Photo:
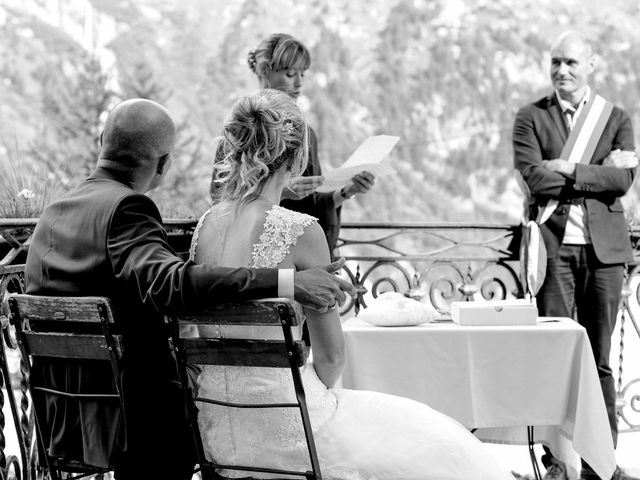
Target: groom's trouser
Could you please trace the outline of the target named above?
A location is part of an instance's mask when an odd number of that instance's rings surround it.
[[[574,318],[586,329],[593,352],[606,407],[613,441],[615,447],[617,443],[617,424],[615,383],[609,363],[611,339],[617,316],[624,274],[624,264],[603,264],[597,258],[591,245],[568,245],[562,244],[555,257],[548,258],[547,271],[544,283],[536,298],[540,316],[557,316]]]

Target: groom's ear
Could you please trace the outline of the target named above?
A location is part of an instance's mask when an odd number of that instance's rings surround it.
[[[168,170],[170,165],[171,153],[166,153],[161,155],[158,159],[158,163],[157,165],[156,172],[159,176],[160,175],[164,174]]]

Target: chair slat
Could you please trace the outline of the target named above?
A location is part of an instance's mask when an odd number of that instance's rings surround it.
[[[77,359],[110,360],[110,353],[104,336],[100,335],[86,335],[62,333],[23,332],[24,337],[30,355],[35,356]],[[116,349],[116,353],[120,356],[122,352],[122,339],[118,334],[113,336]]]
[[[67,297],[33,296],[25,294],[16,294],[11,296],[16,302],[22,318],[43,321],[50,321],[54,322],[65,321],[96,323],[100,323],[100,317],[98,306],[100,304],[104,305],[107,321],[113,324],[113,311],[110,303],[105,297]]]
[[[214,324],[223,325],[229,324],[240,325],[269,325],[280,324],[282,319],[280,311],[282,309],[291,323],[290,325],[295,326],[303,322],[304,318],[302,307],[298,304],[286,298],[270,298],[238,304],[230,303],[210,306],[193,312],[180,312],[175,318],[182,323]]]
[[[245,366],[254,367],[271,367],[286,368],[290,367],[286,345],[283,341],[271,340],[223,339],[187,338],[182,340],[182,353],[186,362],[207,365]],[[304,365],[308,355],[308,349],[303,341],[295,341],[293,345],[294,349],[292,355],[299,367]]]

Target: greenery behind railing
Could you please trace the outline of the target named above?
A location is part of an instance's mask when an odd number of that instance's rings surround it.
[[[392,290],[431,304],[445,316],[451,302],[523,297],[523,290],[519,275],[518,246],[520,242],[520,226],[504,224],[440,223],[347,223],[342,226],[337,253],[348,260],[341,275],[352,282],[358,293],[357,299],[345,303],[341,311],[342,318],[347,318],[355,314],[381,292]],[[13,351],[12,328],[4,311],[0,360],[3,385],[11,386],[4,392],[9,401],[20,448],[20,461],[14,456],[5,456],[5,417],[0,414],[0,473],[0,480],[7,477],[7,469],[17,470],[16,478],[34,478],[38,464],[33,446],[33,425],[27,386]],[[628,269],[620,310],[617,383],[619,399],[619,427],[621,432],[640,431],[640,370],[634,365],[624,363],[626,353],[640,344],[640,329],[634,315],[638,310],[640,295],[640,262],[634,262]],[[24,290],[23,272],[31,234],[37,219],[0,219],[0,296]],[[167,219],[166,224],[170,242],[178,254],[186,258],[195,225],[195,219]],[[640,229],[631,228],[630,237],[636,256],[640,257]],[[0,407],[5,405],[5,395],[0,394]],[[29,466],[20,473],[20,464]]]

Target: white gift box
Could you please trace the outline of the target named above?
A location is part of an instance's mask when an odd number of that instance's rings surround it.
[[[538,315],[538,311],[535,305],[524,299],[514,299],[511,300],[456,302],[451,302],[451,317],[454,322],[461,325],[535,325]]]

